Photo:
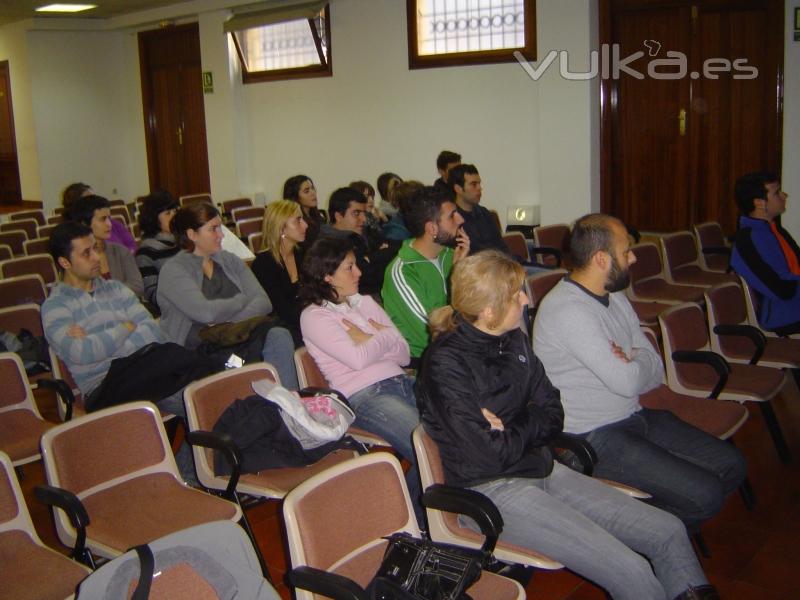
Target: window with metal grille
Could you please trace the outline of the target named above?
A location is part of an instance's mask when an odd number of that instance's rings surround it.
[[[228,26],[233,37],[243,68],[243,79],[244,83],[287,79],[331,76],[330,22],[329,7],[326,5],[312,16],[287,20],[249,27],[238,25]],[[243,24],[259,20],[244,14]],[[273,15],[270,20],[278,18]]]
[[[527,60],[535,60],[536,54],[535,31],[535,0],[407,0],[409,43],[409,68],[421,68],[442,66],[506,62],[514,62],[514,51],[520,51]]]

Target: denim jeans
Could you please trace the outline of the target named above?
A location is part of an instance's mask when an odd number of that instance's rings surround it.
[[[679,517],[693,531],[704,521],[712,517],[722,508],[725,498],[741,484],[746,475],[746,462],[740,451],[732,445],[686,423],[668,411],[643,408],[629,418],[597,429],[585,436],[597,453],[599,459],[593,475],[636,487],[654,496],[648,502]]]
[[[294,343],[290,331],[283,327],[272,327],[266,337],[262,351],[263,360],[273,365],[277,372],[283,387],[289,390],[297,390],[299,386],[296,369],[294,362]]]
[[[176,464],[182,477],[188,484],[196,486],[200,485],[196,474],[193,456],[191,448],[184,438],[175,455]],[[177,415],[175,416],[182,419],[185,426],[187,423],[186,410],[183,395],[184,390],[182,389],[177,392],[155,403],[161,411]]]
[[[500,540],[535,550],[561,562],[569,569],[601,586],[616,600],[670,600],[692,586],[699,586],[707,583],[683,524],[673,515],[629,497],[598,480],[584,476],[556,462],[550,476],[541,479],[509,478],[495,480],[471,488],[490,498],[497,506],[505,522]],[[468,518],[458,517],[465,525],[478,529]]]
[[[413,390],[414,378],[407,375],[398,375],[375,383],[351,395],[348,400],[356,415],[354,425],[384,438],[400,455],[411,463],[411,467],[406,474],[406,480],[410,496],[421,527],[425,527],[424,512],[421,508],[421,487],[412,440],[412,433],[419,423],[419,415],[416,405],[416,398]]]

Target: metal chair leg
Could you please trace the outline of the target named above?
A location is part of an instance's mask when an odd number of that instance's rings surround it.
[[[771,436],[777,452],[782,463],[787,464],[792,462],[792,456],[784,437],[773,408],[770,401],[758,403],[765,421],[766,425]]]

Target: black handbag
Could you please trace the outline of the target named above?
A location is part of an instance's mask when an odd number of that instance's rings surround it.
[[[389,542],[382,562],[367,591],[372,600],[471,600],[464,591],[480,578],[482,569],[489,554],[481,550],[472,549],[415,538],[406,533],[397,533],[387,538]]]

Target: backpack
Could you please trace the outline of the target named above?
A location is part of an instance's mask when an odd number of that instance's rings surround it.
[[[0,351],[12,352],[18,354],[24,365],[27,375],[31,376],[51,371],[48,343],[43,336],[34,336],[28,329],[21,329],[19,334],[15,335],[9,332],[0,331]]]

